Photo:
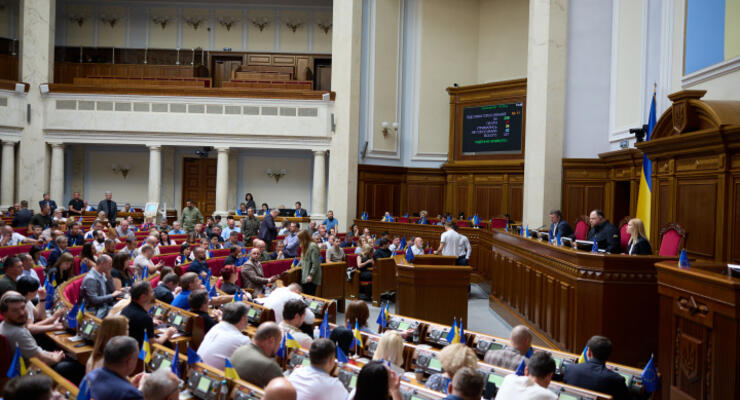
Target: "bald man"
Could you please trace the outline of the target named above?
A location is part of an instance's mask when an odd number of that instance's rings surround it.
[[[237,348],[231,357],[232,364],[241,379],[249,382],[261,387],[265,387],[272,379],[282,376],[282,370],[275,360],[275,356],[281,345],[282,332],[279,326],[273,322],[264,322],[259,326],[250,343]]]
[[[297,396],[297,392],[288,379],[284,377],[279,377],[271,380],[265,389],[265,395],[261,398],[264,400],[296,400]]]
[[[510,340],[511,344],[499,350],[491,350],[487,351],[484,358],[484,362],[511,370],[516,370],[523,359],[528,359],[532,354],[531,344],[532,342],[532,336],[531,332],[526,326],[518,325],[513,328],[510,335]]]
[[[264,292],[264,285],[274,282],[279,276],[275,275],[270,278],[266,278],[263,271],[260,260],[261,256],[261,251],[257,248],[253,248],[249,254],[249,259],[243,264],[241,272],[242,283],[245,288],[254,290],[253,295],[257,296]]]

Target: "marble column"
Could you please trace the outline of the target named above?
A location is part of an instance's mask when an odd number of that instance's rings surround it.
[[[53,74],[55,22],[55,0],[25,0],[20,3],[21,48],[19,58],[19,80],[29,83],[31,88],[26,96],[26,100],[30,106],[30,122],[25,126],[21,137],[18,157],[20,161],[18,173],[19,181],[24,183],[19,188],[18,198],[29,201],[32,206],[37,205],[45,191],[48,169],[44,136],[44,96],[40,93],[39,84],[53,82]]]
[[[313,171],[312,201],[311,212],[312,219],[324,219],[327,211],[326,206],[326,154],[326,150],[320,150],[316,151],[313,151],[314,156]]]
[[[57,204],[66,204],[63,197],[64,197],[64,143],[51,143],[51,158],[49,192],[51,199],[57,202]]]
[[[564,134],[565,92],[567,56],[567,32],[568,0],[531,0],[529,4],[529,28],[527,80],[526,117],[523,222],[533,228],[546,224],[549,210],[560,208],[561,198],[562,165]]]
[[[150,152],[149,159],[149,169],[148,192],[148,202],[154,202],[159,203],[161,196],[161,181],[162,173],[161,150],[161,145],[149,145],[148,147]]]
[[[15,174],[15,142],[9,141],[4,141],[2,144],[2,164],[0,174],[0,205],[6,209],[14,204],[14,194],[15,184],[14,180]]]
[[[229,147],[217,147],[217,168],[216,187],[215,208],[214,215],[219,215],[224,216],[228,215],[227,203],[228,197],[229,157]]]
[[[362,32],[362,0],[357,0],[333,1],[332,50],[332,64],[343,67],[332,69],[331,86],[336,95],[333,114],[336,125],[334,132],[326,132],[327,136],[333,136],[330,149],[329,180],[328,191],[331,195],[328,200],[328,209],[332,209],[339,222],[339,232],[345,232],[356,216],[358,174],[357,176],[358,154],[358,139],[360,106],[360,84]]]

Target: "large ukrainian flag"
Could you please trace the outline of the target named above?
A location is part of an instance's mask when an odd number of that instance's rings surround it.
[[[642,172],[639,185],[637,207],[636,217],[642,220],[648,237],[650,237],[651,221],[651,192],[652,184],[651,180],[652,166],[651,160],[645,155],[643,157]],[[648,124],[645,141],[649,141],[653,130],[656,124],[656,94],[654,89],[650,108]]]

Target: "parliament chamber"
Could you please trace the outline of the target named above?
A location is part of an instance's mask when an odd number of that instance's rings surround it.
[[[6,399],[287,400],[740,399],[740,65],[740,3],[736,0],[608,0],[603,2],[555,0],[157,0],[0,0],[0,397]]]

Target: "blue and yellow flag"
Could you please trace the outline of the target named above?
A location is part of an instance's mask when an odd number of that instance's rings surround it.
[[[355,341],[356,344],[361,348],[363,347],[362,340],[362,336],[358,326],[358,322],[356,319],[355,324],[355,326],[353,330],[353,334]]]
[[[7,372],[7,377],[12,378],[19,376],[25,375],[27,371],[26,369],[25,362],[19,348],[16,344],[16,348],[10,367]]]
[[[480,220],[478,215],[476,212],[471,219],[472,227],[478,227]]]
[[[381,308],[380,312],[376,321],[376,323],[380,326],[382,330],[386,330],[385,329],[387,325],[387,303],[385,303]]]
[[[79,304],[75,304],[72,309],[68,312],[66,317],[67,321],[67,323],[70,329],[76,329],[77,327],[77,316],[79,309]]]
[[[224,375],[226,378],[231,379],[239,379],[239,375],[238,375],[228,357],[225,360]]]
[[[458,333],[457,330],[457,322],[455,317],[451,328],[446,337],[447,342],[451,344]]]
[[[171,366],[171,372],[175,374],[178,378],[181,378],[180,370],[179,365],[179,343],[176,343],[176,348],[175,346],[174,353],[175,353],[173,359]]]
[[[148,333],[145,331],[144,339],[142,345],[138,358],[144,361],[145,364],[149,364],[151,360],[151,347],[149,342]]]
[[[76,316],[77,326],[80,326],[84,317],[85,304],[83,300],[79,309]]]
[[[292,262],[291,267],[297,267],[299,263],[299,259],[296,257],[295,257]]]
[[[76,400],[90,400],[91,398],[90,389],[88,385],[87,381],[88,380],[83,378],[79,387],[78,394],[76,398]]]
[[[52,284],[52,280],[55,279],[53,276],[51,278],[47,278],[45,282],[45,289],[47,293],[47,296],[45,302],[45,308],[47,311],[52,309],[54,305],[55,292],[55,288]]]
[[[277,352],[276,351],[276,355],[282,359],[285,359],[286,353],[287,355],[286,339],[286,335],[283,335],[280,346]]]
[[[583,350],[576,363],[583,363],[588,362],[588,358],[587,353],[588,346],[585,346]]]
[[[643,156],[642,171],[639,185],[637,205],[636,217],[642,220],[646,233],[649,238],[651,226],[651,200],[652,180],[651,176],[652,170],[652,161],[645,155]],[[656,116],[656,95],[654,90],[651,103],[645,141],[649,141],[657,121]]]
[[[294,348],[298,349],[301,347],[297,340],[288,332],[286,334],[285,344],[287,348]]]

